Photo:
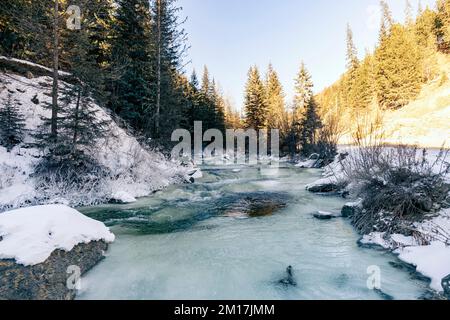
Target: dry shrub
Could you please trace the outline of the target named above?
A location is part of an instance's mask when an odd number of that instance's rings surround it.
[[[450,173],[450,164],[446,161],[449,151],[442,148],[436,158],[431,162],[427,150],[420,150],[414,146],[389,146],[384,143],[384,134],[382,128],[382,122],[379,118],[376,122],[359,126],[354,138],[356,147],[343,164],[344,175],[356,187],[356,191],[363,200],[364,211],[353,217],[353,223],[360,232],[367,233],[374,231],[393,233],[410,233],[407,227],[410,222],[421,221],[444,201],[448,195],[450,187],[445,181],[445,176]]]
[[[338,143],[341,137],[344,130],[343,127],[342,122],[338,115],[330,113],[326,117],[323,121],[324,122],[318,132],[318,139],[316,143],[317,152],[320,156],[323,161],[323,165],[327,165],[331,163],[334,159],[337,153],[337,149]]]

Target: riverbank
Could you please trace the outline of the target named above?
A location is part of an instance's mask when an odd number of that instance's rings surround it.
[[[413,266],[416,271],[430,280],[430,288],[440,294],[450,297],[450,291],[446,280],[450,274],[450,209],[446,207],[446,199],[442,204],[431,204],[427,214],[413,220],[403,220],[395,223],[400,225],[396,232],[377,232],[375,229],[384,227],[389,219],[388,213],[380,212],[378,220],[373,226],[373,232],[363,233],[359,243],[364,246],[377,246],[396,254],[401,261]],[[342,216],[355,222],[353,218],[366,210],[364,206],[365,199],[356,199],[361,186],[355,181],[351,181],[346,173],[346,159],[354,154],[356,149],[348,148],[340,152],[334,163],[324,169],[323,178],[311,183],[306,187],[308,191],[321,194],[334,194],[343,197],[354,197],[354,201],[346,204],[342,211]],[[435,162],[441,153],[440,151],[429,151],[426,161]],[[447,172],[444,183],[450,183],[450,178]],[[416,197],[424,197],[417,193]],[[439,161],[446,161],[445,157]]]

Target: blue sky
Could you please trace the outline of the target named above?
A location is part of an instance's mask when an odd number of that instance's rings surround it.
[[[288,103],[292,100],[294,80],[301,61],[305,62],[313,78],[316,92],[333,83],[345,71],[345,33],[347,21],[351,25],[360,56],[364,55],[365,49],[372,49],[377,42],[380,16],[378,0],[179,0],[179,4],[183,7],[183,15],[188,17],[185,28],[189,36],[189,59],[193,61],[185,68],[189,75],[194,67],[199,75],[206,64],[212,74],[220,84],[225,94],[231,98],[238,109],[243,103],[244,87],[249,67],[256,64],[264,75],[269,61],[273,64],[283,84]],[[396,21],[404,21],[405,0],[388,0]],[[435,0],[421,0],[423,7],[427,5],[434,7]],[[415,14],[419,0],[410,0]]]

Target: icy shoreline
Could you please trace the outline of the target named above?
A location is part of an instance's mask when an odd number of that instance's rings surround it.
[[[103,241],[108,244],[114,241],[115,237],[103,223],[92,219],[85,216],[76,210],[63,205],[45,205],[14,210],[0,214],[0,259],[14,260],[19,264],[26,266],[36,265],[45,262],[55,250],[71,251],[75,246],[83,243],[86,244],[96,241]]]
[[[416,272],[430,279],[430,288],[439,293],[443,293],[444,289],[442,285],[442,280],[450,274],[450,243],[448,243],[450,232],[450,208],[441,210],[421,223],[415,223],[414,228],[428,243],[421,243],[412,236],[405,236],[401,234],[386,235],[385,233],[373,232],[362,237],[359,244],[380,247],[393,253],[403,262],[414,267]],[[330,186],[334,186],[338,190],[343,187],[342,181],[345,180],[341,162],[337,157],[334,162],[328,166],[324,168],[323,178],[307,186],[307,190],[314,192],[318,192],[329,193]],[[345,191],[340,190],[350,195],[353,187],[351,181],[347,181]],[[348,206],[360,204],[360,200],[353,203],[349,202]],[[429,157],[432,161],[436,154],[430,154]],[[350,148],[344,152],[352,152]]]

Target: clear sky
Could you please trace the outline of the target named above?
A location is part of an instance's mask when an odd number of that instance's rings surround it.
[[[378,0],[179,0],[179,4],[183,7],[183,15],[188,17],[185,28],[189,36],[189,59],[193,61],[185,68],[189,75],[194,67],[200,77],[205,64],[221,86],[225,94],[231,98],[237,108],[242,107],[246,79],[249,67],[256,64],[263,75],[270,61],[273,64],[283,84],[288,104],[293,96],[294,79],[302,59],[312,75],[316,92],[333,83],[345,70],[345,54],[346,24],[350,22],[360,57],[363,56],[366,49],[372,49],[377,41],[380,19]],[[388,0],[395,19],[403,22],[406,0]],[[434,7],[435,0],[422,0],[422,7],[428,5]],[[415,14],[420,0],[410,0]]]

